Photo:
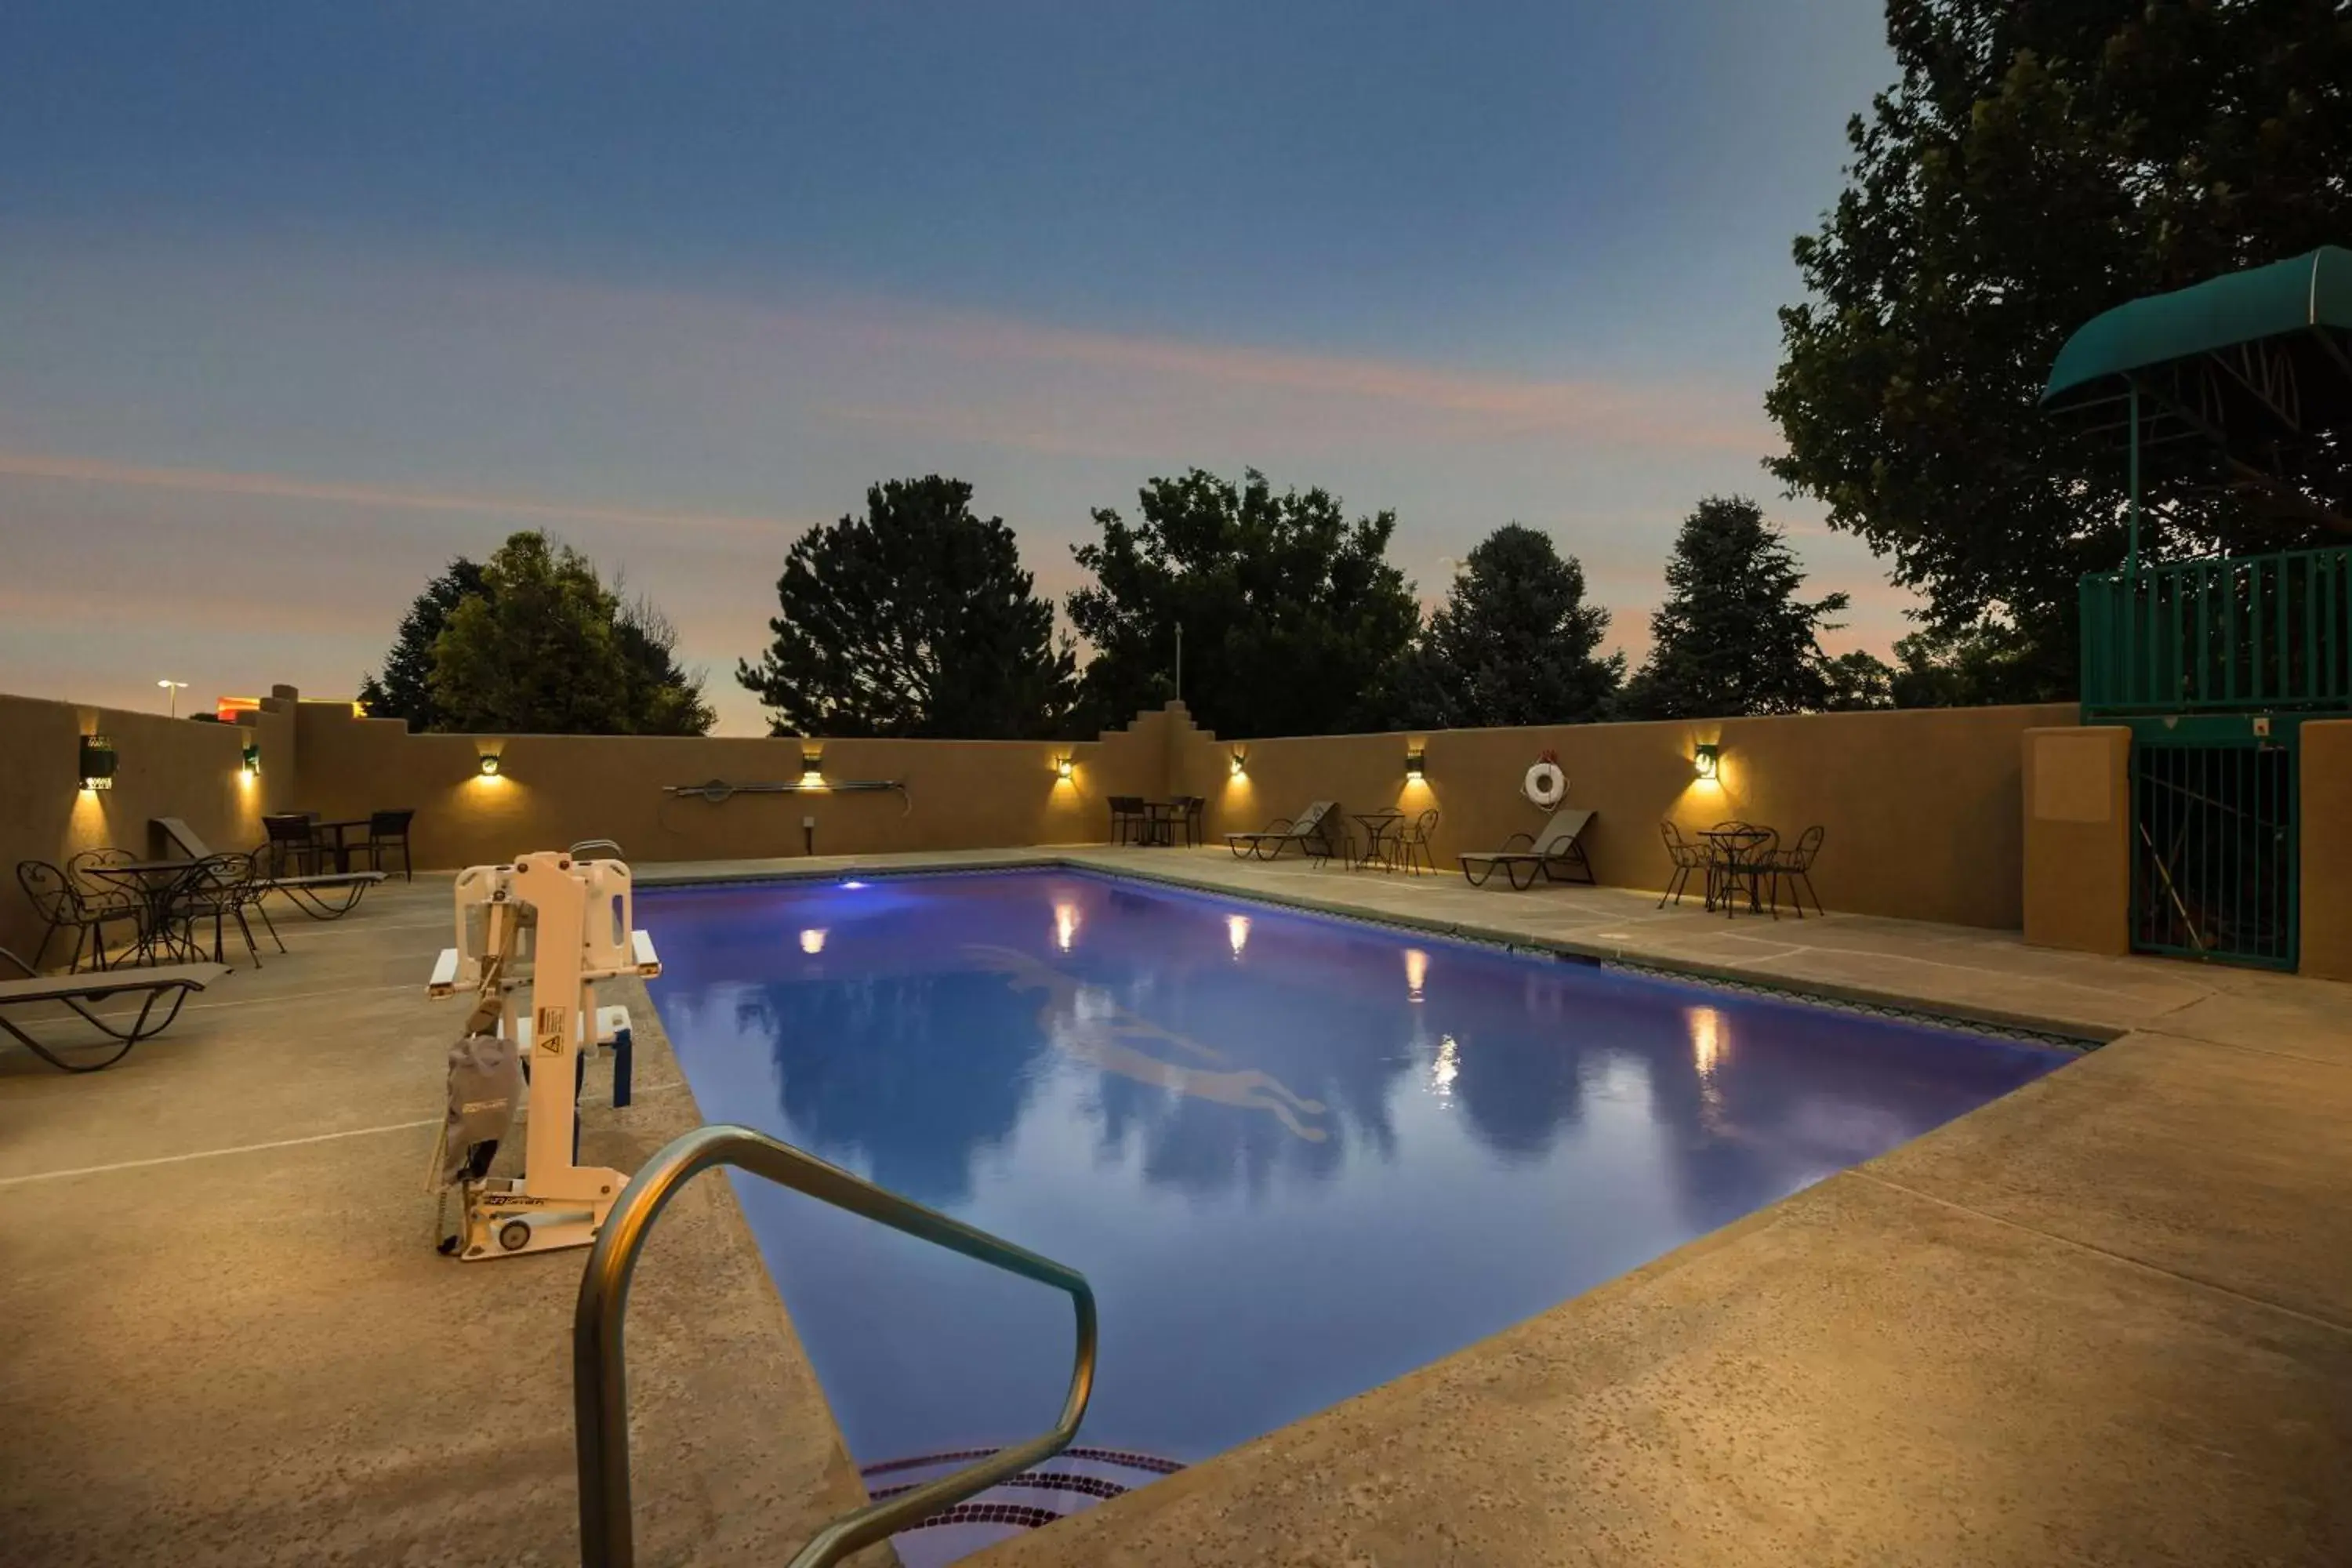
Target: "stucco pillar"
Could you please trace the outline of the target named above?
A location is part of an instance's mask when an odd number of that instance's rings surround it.
[[[2308,976],[2352,981],[2352,721],[2306,721],[2300,729],[2299,820],[2300,824],[2300,971]]]
[[[2032,944],[2119,955],[2127,952],[2130,885],[2130,731],[2123,727],[2030,728],[2021,735],[2024,837],[2023,934]]]

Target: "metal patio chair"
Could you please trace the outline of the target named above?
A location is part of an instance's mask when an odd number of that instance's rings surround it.
[[[1792,907],[1800,919],[1804,918],[1803,900],[1808,895],[1812,899],[1815,914],[1826,914],[1810,879],[1810,871],[1825,837],[1825,829],[1819,825],[1804,828],[1794,847],[1776,851],[1768,872],[1773,879],[1770,899],[1776,909],[1779,889],[1784,882],[1790,891]]]
[[[104,927],[109,921],[125,921],[137,931],[142,912],[138,900],[117,889],[106,889],[86,893],[69,872],[46,861],[26,860],[16,865],[16,878],[45,927],[33,963],[37,966],[45,960],[48,945],[60,931],[73,930],[76,939],[66,967],[69,973],[79,967],[85,947],[89,950],[92,969],[105,969],[107,958]]]
[[[415,813],[413,809],[374,810],[370,815],[367,838],[351,847],[352,856],[365,856],[371,869],[384,870],[387,852],[396,847],[401,857],[404,879],[413,881],[413,866],[410,848],[410,827]]]
[[[1693,872],[1703,874],[1703,889],[1708,906],[1712,907],[1714,867],[1710,846],[1695,845],[1685,839],[1676,825],[1669,820],[1660,824],[1663,839],[1673,868],[1658,904],[1663,909],[1670,900],[1677,906]]]

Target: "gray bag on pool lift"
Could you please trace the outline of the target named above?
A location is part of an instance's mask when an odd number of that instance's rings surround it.
[[[510,1130],[524,1087],[516,1043],[489,1033],[465,1037],[451,1047],[447,1060],[447,1109],[442,1142],[444,1155],[442,1180],[445,1188],[485,1175],[497,1147]]]

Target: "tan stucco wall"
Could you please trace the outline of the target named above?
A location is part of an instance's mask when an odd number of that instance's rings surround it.
[[[2307,975],[2352,981],[2352,721],[2305,721],[2300,731],[2300,970]]]
[[[2029,729],[2021,739],[2024,908],[2022,928],[2027,940],[2039,945],[2118,955],[2129,950],[2128,905],[2130,884],[2130,731],[2122,727]]]
[[[402,721],[356,719],[345,703],[300,703],[301,805],[329,819],[356,819],[377,808],[414,808],[413,847],[418,868],[458,868],[591,837],[614,838],[630,858],[646,862],[804,854],[803,817],[815,818],[815,852],[832,854],[1099,842],[1105,836],[1108,794],[1159,795],[1164,768],[1166,715],[1145,714],[1130,728],[1091,742],[970,742],[409,734]],[[664,795],[664,787],[721,779],[733,783],[799,781],[804,746],[820,751],[828,780],[903,780],[907,793],[740,795],[719,805]],[[482,778],[478,760],[486,750],[500,754],[500,775]],[[1059,780],[1054,764],[1066,754],[1073,760],[1073,778]]]
[[[294,784],[293,720],[279,704],[248,717],[252,723],[232,726],[0,694],[0,865],[11,885],[0,900],[0,943],[29,960],[44,929],[15,879],[17,863],[33,858],[58,864],[83,849],[116,845],[144,856],[163,850],[151,835],[150,819],[169,815],[183,818],[215,850],[248,849],[262,838],[258,816]],[[86,733],[107,734],[115,743],[119,768],[110,790],[84,791],[79,778],[79,737]],[[257,734],[262,745],[261,774],[249,782],[242,771],[242,749]],[[49,954],[54,962],[67,938],[60,935]]]
[[[1442,813],[1435,843],[1441,867],[1459,851],[1499,847],[1510,833],[1536,829],[1544,815],[1520,795],[1520,779],[1544,749],[1555,750],[1570,781],[1569,803],[1599,812],[1585,837],[1597,879],[1605,884],[1661,888],[1670,873],[1659,824],[1671,818],[1686,833],[1733,817],[1776,827],[1789,844],[1809,825],[1827,829],[1813,879],[1827,908],[2014,930],[2022,918],[2020,734],[2035,726],[2073,722],[2077,709],[2066,704],[1267,740],[1226,744],[1184,724],[1176,747],[1180,791],[1205,796],[1213,832],[1256,827],[1324,796],[1352,811],[1391,805],[1413,813],[1433,806]],[[1720,777],[1711,784],[1695,777],[1694,748],[1705,741],[1720,746]],[[1425,745],[1425,782],[1408,784],[1404,758],[1414,742]],[[1231,774],[1234,750],[1244,752],[1244,773]]]

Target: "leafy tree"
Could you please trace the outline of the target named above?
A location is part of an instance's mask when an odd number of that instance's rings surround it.
[[[359,697],[371,717],[405,719],[414,732],[443,729],[443,714],[432,693],[434,647],[452,611],[467,597],[483,593],[483,566],[460,555],[418,595],[398,627],[394,643],[384,658],[381,675],[369,674],[362,682]]]
[[[1199,721],[1226,737],[1326,733],[1378,721],[1391,669],[1410,647],[1420,616],[1408,584],[1384,554],[1396,523],[1392,511],[1348,522],[1340,500],[1320,489],[1276,493],[1255,469],[1239,487],[1195,468],[1179,479],[1155,478],[1139,492],[1139,521],[1131,525],[1109,508],[1092,513],[1102,537],[1076,549],[1076,558],[1097,581],[1067,598],[1070,620],[1097,650],[1082,681],[1085,711],[1094,724],[1116,723],[1171,696],[1176,628],[1183,635],[1183,698]]]
[[[1804,575],[1780,531],[1769,525],[1753,500],[1735,497],[1705,499],[1683,524],[1665,574],[1670,595],[1652,617],[1653,647],[1649,658],[1625,691],[1624,710],[1634,718],[1715,717],[1792,712],[1824,708],[1832,695],[1816,635],[1837,625],[1827,618],[1847,607],[1848,596],[1839,592],[1810,603],[1797,598]]]
[[[1548,534],[1513,522],[1498,529],[1471,551],[1444,605],[1433,613],[1418,647],[1400,666],[1392,721],[1412,727],[1518,726],[1590,721],[1604,713],[1623,677],[1623,655],[1597,653],[1610,619],[1607,610],[1586,605],[1583,569],[1574,557],[1561,558]]]
[[[2251,0],[2242,4],[2120,0],[1889,0],[1887,30],[1902,78],[1849,125],[1849,184],[1816,235],[1798,239],[1794,256],[1811,298],[1780,312],[1786,356],[1767,402],[1789,448],[1769,467],[1789,487],[1827,501],[1830,522],[1893,557],[1895,580],[1926,591],[1937,631],[1956,635],[1997,614],[2017,632],[2018,697],[2062,696],[2074,690],[2078,576],[2116,567],[2124,552],[2124,462],[2042,414],[2036,403],[2058,349],[2074,328],[2118,302],[2304,252],[2352,233],[2352,17],[2328,0]],[[2180,470],[2151,479],[2153,552],[2185,552],[2242,540],[2288,543],[2307,525],[2260,527],[2244,497],[2218,496]],[[2338,444],[2318,488],[2342,494],[2352,480],[2352,449]]]
[[[1865,650],[1858,649],[1822,660],[1820,668],[1824,683],[1823,710],[1831,711],[1877,710],[1895,706],[1892,689],[1895,672],[1886,663]]]
[[[435,728],[467,732],[699,734],[708,731],[715,717],[701,699],[699,678],[681,673],[674,660],[675,632],[643,599],[629,604],[603,584],[592,563],[580,552],[533,531],[511,535],[481,568],[480,591],[464,594],[449,610],[434,645],[430,693],[438,710]]]
[[[2015,628],[1997,620],[1953,632],[1930,627],[1898,639],[1894,647],[1898,664],[1892,676],[1892,696],[1895,706],[1907,708],[1973,706],[2035,700],[2037,690],[2031,643]]]
[[[1039,738],[1060,732],[1075,696],[1075,655],[1054,637],[1052,604],[1034,595],[1033,575],[1022,569],[1013,531],[999,519],[974,516],[969,483],[935,475],[875,486],[867,490],[866,515],[812,529],[793,545],[776,587],[782,614],[769,621],[775,638],[758,664],[740,662],[737,679],[772,710],[772,732],[778,734],[959,738]]]

